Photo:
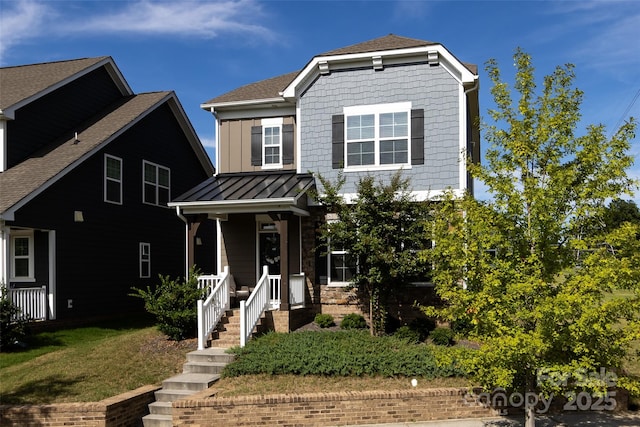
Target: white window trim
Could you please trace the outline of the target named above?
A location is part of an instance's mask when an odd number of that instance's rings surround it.
[[[170,168],[147,160],[143,160],[142,169],[142,203],[151,206],[168,207],[159,203],[159,188],[166,188],[168,192],[168,201],[171,201],[171,170]],[[152,166],[156,168],[156,176],[159,182],[153,183],[149,183],[155,185],[155,199],[156,203],[151,203],[146,201],[146,185],[147,183],[145,179],[145,167],[147,164]],[[159,180],[159,175],[158,173],[159,169],[167,169],[169,177],[169,182],[167,187],[160,185]]]
[[[333,281],[331,276],[332,268],[332,255],[346,255],[350,252],[347,250],[335,250],[337,251],[332,250],[329,243],[327,254],[327,287],[347,287],[352,283],[348,281]]]
[[[278,118],[261,119],[262,133],[262,169],[283,169],[283,136],[282,132],[283,118]],[[279,159],[278,163],[266,163],[266,154],[265,133],[267,128],[279,128],[279,142],[278,146],[279,150]]]
[[[32,230],[13,230],[10,236],[10,251],[11,255],[10,263],[11,269],[10,280],[13,282],[35,282],[35,259],[34,234]],[[16,238],[28,238],[28,247],[29,251],[28,258],[28,276],[24,277],[25,276],[15,277],[15,262],[16,258],[15,251],[15,242]]]
[[[140,242],[139,245],[139,278],[151,278],[151,258],[150,243]],[[143,273],[143,265],[146,263],[148,266],[147,270],[149,274],[145,275]],[[144,251],[145,247],[147,251],[146,253],[147,259],[144,259],[145,252]]]
[[[412,106],[411,102],[401,102],[397,103],[392,103],[368,105],[343,107],[344,123],[344,152],[343,156],[345,165],[343,171],[348,172],[377,171],[385,170],[411,169],[411,110]],[[380,164],[379,116],[383,113],[395,113],[398,112],[403,112],[407,114],[408,125],[407,134],[407,163]],[[374,157],[374,164],[349,166],[348,163],[348,148],[349,142],[348,137],[347,124],[349,116],[367,115],[371,114],[375,115]]]
[[[104,154],[104,181],[103,188],[104,198],[104,202],[119,205],[123,205],[123,159],[109,154]],[[117,182],[119,183],[120,193],[120,202],[113,201],[107,199],[107,185],[108,181]],[[120,165],[120,178],[118,179],[111,178],[107,176],[107,163],[108,159],[113,159],[119,161]]]

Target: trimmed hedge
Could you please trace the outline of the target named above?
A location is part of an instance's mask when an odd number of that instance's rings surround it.
[[[231,350],[237,355],[236,360],[224,368],[223,376],[230,377],[251,374],[284,374],[307,375],[347,376],[379,375],[387,377],[402,376],[418,376],[428,378],[456,376],[466,376],[465,362],[470,356],[470,349],[459,349],[449,352],[426,345],[417,345],[391,336],[373,337],[366,331],[308,331],[286,334],[272,332],[251,341],[243,348],[237,347]]]

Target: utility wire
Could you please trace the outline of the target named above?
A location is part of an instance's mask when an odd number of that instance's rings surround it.
[[[614,128],[610,130],[610,133],[613,132],[617,132],[622,123],[627,117],[627,116],[636,102],[640,96],[640,89],[638,89],[638,90],[628,106],[616,124]]]

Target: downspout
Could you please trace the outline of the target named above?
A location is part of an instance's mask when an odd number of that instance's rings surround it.
[[[176,206],[176,213],[179,218],[185,223],[185,276],[185,280],[188,280],[189,274],[189,252],[188,254],[189,248],[189,226],[188,221],[181,212],[179,206]]]
[[[473,144],[475,143],[479,144],[479,141],[470,141],[470,137],[472,137],[473,133],[473,124],[468,123],[471,118],[468,99],[471,92],[478,90],[479,86],[479,80],[477,75],[472,86],[464,91],[465,112],[465,122],[467,130],[467,139],[465,142],[465,154],[467,154],[464,158],[464,167],[465,175],[464,177],[466,182],[465,186],[465,190],[469,190],[469,173],[467,169],[467,163],[469,146],[469,142],[473,143],[472,144],[471,155],[473,158]],[[472,135],[468,135],[469,132]],[[472,186],[472,192],[474,191]]]

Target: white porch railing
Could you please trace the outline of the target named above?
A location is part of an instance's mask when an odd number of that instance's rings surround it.
[[[271,281],[268,274],[268,267],[264,266],[262,275],[252,293],[247,300],[240,301],[240,346],[244,347],[258,321],[270,303]]]
[[[277,310],[280,308],[281,298],[281,275],[268,275],[269,289],[269,295],[268,310]]]
[[[304,273],[289,275],[289,301],[290,307],[305,307],[305,286],[306,282]]]
[[[47,320],[47,293],[46,286],[39,287],[19,288],[13,288],[9,289],[9,293],[11,300],[15,306],[19,307],[21,311],[20,316],[28,320]]]
[[[205,300],[198,300],[197,305],[198,339],[198,350],[203,350],[205,346],[206,337],[212,332],[230,305],[229,273],[228,266],[225,266],[222,275],[207,275],[198,277],[198,288],[205,289]]]

